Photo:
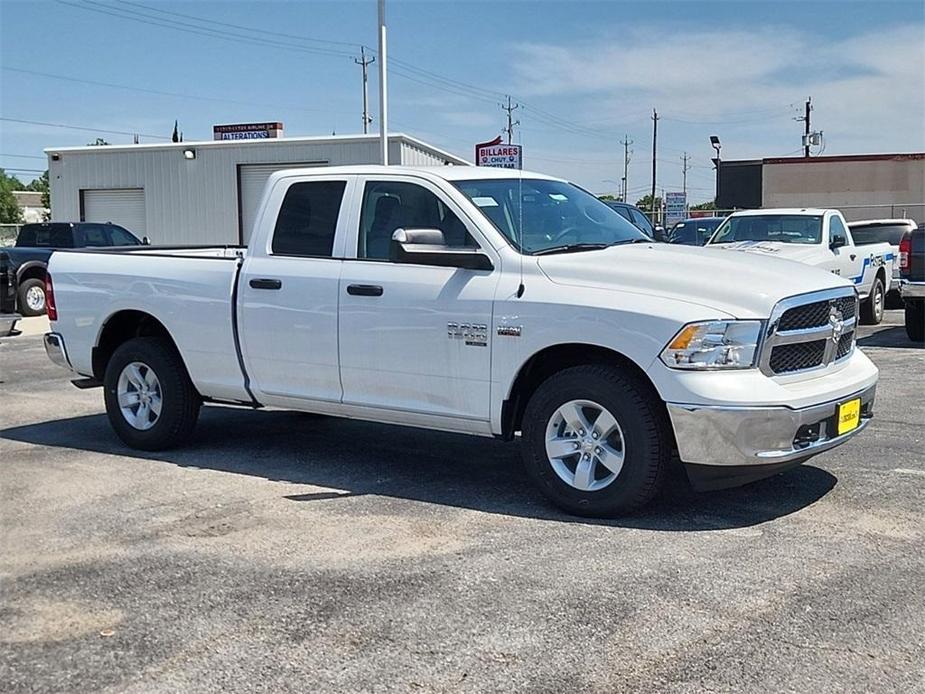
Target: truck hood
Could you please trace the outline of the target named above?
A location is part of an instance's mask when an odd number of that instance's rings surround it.
[[[727,243],[715,244],[710,247],[716,249],[741,251],[771,257],[781,258],[802,263],[813,264],[822,258],[822,246],[818,244],[796,244],[768,241],[746,241]]]
[[[850,283],[826,271],[761,254],[727,253],[717,249],[654,243],[617,246],[601,250],[543,256],[537,258],[539,267],[553,283],[662,297],[698,305],[739,318],[768,318],[775,303],[786,297],[837,287],[851,287]]]

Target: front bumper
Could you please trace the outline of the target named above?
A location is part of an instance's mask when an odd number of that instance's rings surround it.
[[[925,282],[916,282],[905,280],[901,280],[900,285],[900,290],[901,296],[905,299],[912,299],[925,298]]]
[[[57,333],[51,332],[44,335],[44,344],[46,353],[49,359],[54,363],[69,370],[73,371],[73,368],[68,357],[63,337]]]
[[[19,314],[13,313],[0,313],[0,337],[8,337],[18,335],[19,331],[15,330],[15,325],[23,317]]]
[[[876,384],[872,384],[859,392],[834,400],[797,409],[782,406],[766,407],[738,407],[706,406],[667,403],[668,410],[674,429],[680,458],[683,463],[723,467],[760,466],[776,466],[800,462],[843,443],[864,429],[872,418]],[[835,420],[839,404],[855,399],[861,399],[861,419],[856,429],[837,436]]]

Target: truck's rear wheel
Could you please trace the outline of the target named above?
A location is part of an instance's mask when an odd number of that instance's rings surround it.
[[[905,328],[909,339],[915,342],[925,342],[925,301],[918,299],[910,299],[905,301]]]
[[[870,325],[877,325],[882,321],[885,302],[885,291],[883,283],[879,276],[875,278],[869,297],[861,304],[861,319],[862,323]]]
[[[113,428],[121,440],[131,447],[144,450],[162,450],[180,445],[189,438],[197,420],[202,401],[190,380],[180,356],[168,340],[155,337],[142,337],[129,340],[116,349],[107,365],[104,377],[104,395],[107,414]]]
[[[36,278],[30,278],[20,282],[18,290],[18,302],[20,313],[24,316],[29,317],[43,315],[46,310],[46,302],[44,280]]]
[[[547,497],[566,511],[583,516],[610,517],[635,511],[650,501],[661,487],[670,459],[671,442],[668,422],[660,403],[643,384],[614,367],[602,365],[588,365],[569,368],[554,375],[541,384],[529,401],[523,417],[523,454],[528,474]]]

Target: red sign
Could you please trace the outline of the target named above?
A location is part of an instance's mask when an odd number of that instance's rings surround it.
[[[479,166],[514,169],[522,169],[522,146],[513,144],[503,144],[500,136],[489,142],[480,143],[475,146],[475,164]]]

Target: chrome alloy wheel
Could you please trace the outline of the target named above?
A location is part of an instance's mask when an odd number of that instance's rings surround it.
[[[160,383],[154,371],[144,363],[135,361],[125,366],[119,377],[117,385],[117,398],[121,413],[128,424],[134,428],[142,431],[150,429],[157,421],[161,412],[163,399]]]
[[[28,288],[25,294],[25,303],[30,310],[36,312],[41,312],[45,310],[45,303],[46,301],[44,289],[39,286],[33,286]]]
[[[873,312],[875,319],[879,322],[883,318],[885,299],[885,291],[881,285],[878,286],[879,291],[875,291],[873,298]]]
[[[600,490],[610,485],[618,476],[622,468],[625,456],[624,435],[617,420],[607,409],[592,401],[584,400],[574,400],[561,405],[551,417],[546,427],[546,452],[552,468],[562,480],[575,489],[592,492]]]

